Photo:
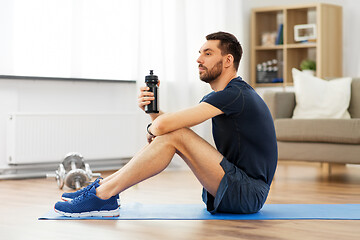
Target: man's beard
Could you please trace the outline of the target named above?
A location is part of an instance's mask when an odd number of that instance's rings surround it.
[[[211,83],[212,82],[220,76],[222,72],[222,68],[223,64],[221,59],[218,63],[216,63],[214,67],[210,70],[209,70],[204,66],[200,64],[199,67],[201,67],[205,69],[205,70],[202,75],[200,73],[200,79],[205,82],[207,83]]]

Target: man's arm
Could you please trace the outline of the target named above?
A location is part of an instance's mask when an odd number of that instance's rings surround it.
[[[153,135],[157,136],[161,135],[186,127],[191,127],[199,124],[211,118],[223,113],[221,110],[205,102],[202,102],[196,106],[192,107],[172,113],[165,113],[157,117],[153,122],[149,130]]]
[[[154,121],[158,116],[159,118],[159,116],[164,114],[165,113],[160,110],[159,113],[150,113],[149,116],[150,116],[152,121]]]

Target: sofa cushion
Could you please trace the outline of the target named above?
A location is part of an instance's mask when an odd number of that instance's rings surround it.
[[[342,119],[350,119],[350,115],[348,111],[351,93],[351,83],[352,79],[350,77],[335,79],[329,81],[305,74],[293,67],[292,71],[294,82],[294,86],[296,98],[296,105],[293,114],[293,119],[322,119],[327,118]]]
[[[355,144],[360,144],[360,119],[277,119],[275,121],[275,125],[277,137],[277,140],[281,141],[302,142],[315,142],[332,143]]]

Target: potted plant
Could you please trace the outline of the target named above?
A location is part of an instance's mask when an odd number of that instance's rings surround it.
[[[316,67],[316,62],[312,60],[303,60],[300,65],[300,69],[305,73],[313,76],[315,75]]]

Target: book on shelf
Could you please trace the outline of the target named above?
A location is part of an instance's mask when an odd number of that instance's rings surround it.
[[[283,24],[281,24],[283,23],[279,24],[278,32],[277,34],[276,41],[276,45],[282,45],[283,43]]]

